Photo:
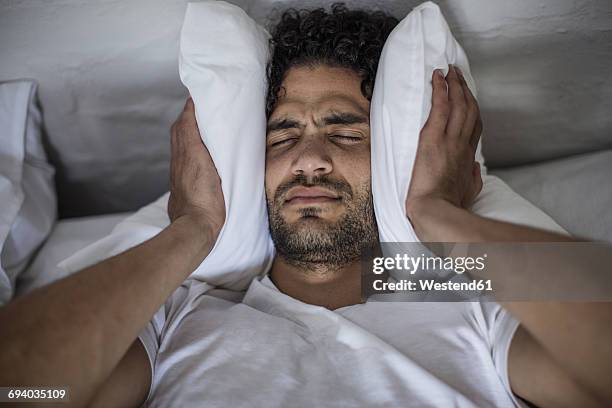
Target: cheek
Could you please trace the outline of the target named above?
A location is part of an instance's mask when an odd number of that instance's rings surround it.
[[[337,171],[342,174],[347,181],[353,186],[358,186],[369,185],[371,177],[370,154],[370,149],[363,149],[358,151],[348,152],[348,154],[336,154],[334,160],[334,166]]]
[[[270,174],[270,170],[266,169],[265,182],[265,189],[266,197],[268,200],[272,200],[274,195],[274,191],[276,190],[276,185],[277,185],[274,180],[271,176]]]
[[[273,199],[275,193],[277,188],[280,184],[283,179],[284,175],[283,165],[281,161],[277,159],[266,159],[265,180],[265,188],[266,194],[269,200]]]

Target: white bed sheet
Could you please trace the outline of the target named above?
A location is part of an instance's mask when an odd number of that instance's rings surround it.
[[[17,296],[27,293],[38,287],[43,286],[68,275],[66,271],[58,266],[59,262],[69,257],[79,250],[108,235],[116,224],[128,217],[132,213],[120,213],[105,215],[84,217],[61,220],[57,222],[48,238],[36,255],[29,267],[21,274],[17,283]]]

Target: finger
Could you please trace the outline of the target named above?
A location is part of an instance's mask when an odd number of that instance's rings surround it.
[[[184,108],[184,112],[195,112],[195,108],[193,100],[191,96],[189,96],[186,101]]]
[[[481,171],[481,167],[479,162],[475,161],[473,167],[473,185],[474,187],[473,200],[479,195],[482,189],[483,185],[483,183]]]
[[[183,111],[175,124],[177,136],[178,139],[181,139],[181,143],[191,146],[194,144],[202,144],[202,140],[200,134],[195,114],[195,107],[192,99],[188,97]]]
[[[191,97],[188,97],[182,110],[179,115],[177,119],[177,125],[181,125],[181,127],[183,123],[195,122],[195,109],[193,101]]]
[[[470,144],[472,148],[474,151],[476,150],[482,134],[483,128],[482,120],[481,119],[479,114],[473,132],[470,138]]]
[[[176,159],[178,152],[178,148],[177,144],[178,144],[177,138],[178,138],[176,126],[176,123],[171,126],[170,152],[170,184],[173,185],[175,181],[175,173],[173,170],[176,165]]]
[[[472,166],[472,170],[471,174],[472,178],[466,194],[463,199],[461,203],[462,207],[467,209],[471,207],[480,193],[482,189],[483,184],[481,175],[480,164],[475,161]]]
[[[461,83],[454,66],[450,65],[449,72],[447,76],[447,80],[449,88],[448,95],[449,95],[450,111],[449,119],[446,128],[446,134],[452,138],[459,138],[466,118],[467,110],[467,105]]]
[[[465,98],[467,106],[467,110],[465,122],[461,134],[461,139],[471,144],[471,139],[475,129],[476,124],[479,118],[479,110],[477,101],[469,88],[467,83],[463,74],[459,68],[456,68]]]
[[[449,105],[447,89],[447,83],[441,70],[437,69],[433,71],[432,80],[432,107],[427,121],[424,126],[430,129],[433,134],[443,135],[448,121],[449,111]]]

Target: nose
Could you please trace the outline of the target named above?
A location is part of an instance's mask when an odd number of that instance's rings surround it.
[[[310,139],[312,140],[302,141],[303,145],[301,149],[297,153],[296,157],[292,164],[292,172],[294,176],[301,175],[305,176],[309,178],[326,175],[332,172],[333,167],[331,159],[327,153],[323,141]]]

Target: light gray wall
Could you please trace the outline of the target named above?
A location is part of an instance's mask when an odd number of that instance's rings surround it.
[[[37,79],[51,153],[58,170],[58,187],[62,216],[134,209],[154,199],[167,189],[168,149],[168,129],[181,108],[186,94],[178,79],[177,62],[178,37],[186,1],[152,0],[0,0],[0,81],[26,77]],[[438,1],[455,34],[468,53],[478,88],[485,126],[484,152],[490,166],[505,166],[539,161],[612,146],[612,81],[609,74],[612,61],[612,2],[608,0],[517,0],[513,1],[469,0]],[[273,12],[289,5],[308,6],[325,4],[329,2],[234,0],[260,22],[265,22]],[[347,1],[350,5],[384,8],[401,18],[419,1]]]

